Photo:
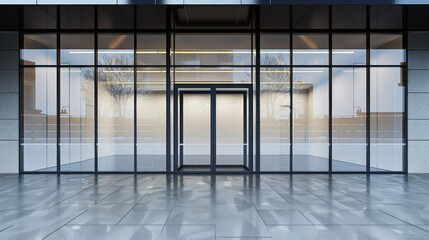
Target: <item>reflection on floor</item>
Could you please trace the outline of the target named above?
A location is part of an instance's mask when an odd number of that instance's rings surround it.
[[[134,159],[132,155],[112,155],[114,156],[99,157],[98,167],[99,171],[134,171]],[[294,171],[320,171],[324,172],[328,171],[329,165],[329,159],[310,155],[294,155]],[[138,155],[137,160],[137,170],[142,172],[146,171],[156,171],[160,172],[165,171],[166,167],[165,160],[165,156],[159,155]],[[289,161],[289,155],[261,155],[261,171],[278,171],[289,171],[290,164]],[[84,161],[67,164],[63,164],[61,167],[61,171],[93,171],[94,167],[94,159],[90,159]],[[333,171],[366,171],[365,166],[338,160],[333,160]],[[210,155],[192,155],[186,157],[184,160],[184,164],[188,165],[195,164],[210,164]],[[238,158],[237,155],[222,155],[218,157],[220,159],[219,164],[232,164],[236,165],[243,164],[242,158]],[[57,167],[52,167],[45,169],[41,169],[38,171],[55,171]],[[387,170],[371,167],[371,171],[385,171]]]
[[[80,174],[59,176],[50,174],[18,175],[0,175],[0,239],[88,239],[92,240],[105,239],[235,239],[239,238],[254,239],[301,239],[305,240],[344,239],[429,239],[429,174],[407,175],[373,175],[369,176],[361,174],[347,175],[287,175],[138,175]]]

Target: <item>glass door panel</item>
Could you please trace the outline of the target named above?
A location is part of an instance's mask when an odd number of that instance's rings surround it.
[[[216,94],[216,171],[239,171],[248,170],[247,165],[247,118],[247,102],[246,92],[224,92],[218,90]]]
[[[186,91],[180,92],[179,97],[180,104],[179,109],[179,161],[178,166],[180,171],[210,171],[211,163],[211,146],[210,131],[211,127],[210,100],[210,89],[200,89],[202,90]]]

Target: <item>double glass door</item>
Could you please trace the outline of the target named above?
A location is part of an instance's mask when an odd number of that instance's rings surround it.
[[[251,144],[253,138],[252,127],[252,102],[248,100],[253,98],[250,84],[237,87],[229,85],[176,85],[174,91],[174,172],[202,172],[206,173],[225,172],[251,172],[253,167],[252,154],[253,148]]]

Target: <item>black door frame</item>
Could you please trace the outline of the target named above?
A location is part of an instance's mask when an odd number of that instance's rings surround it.
[[[193,173],[197,174],[208,173],[214,174],[223,173],[237,173],[241,174],[246,173],[253,173],[253,86],[250,84],[174,84],[174,104],[173,129],[174,139],[173,173]],[[247,161],[246,156],[248,159],[248,165],[246,170],[242,171],[217,171],[217,167],[223,167],[223,165],[217,165],[216,160],[216,145],[217,141],[216,130],[216,94],[229,94],[243,94],[243,102],[244,106],[243,111],[245,118],[243,119],[244,143],[243,154],[243,162]],[[183,107],[183,94],[210,94],[210,171],[186,171],[180,170],[179,162],[183,160],[183,149],[181,143],[183,143]],[[219,89],[229,89],[227,90],[217,90]],[[205,89],[199,91],[198,89]]]

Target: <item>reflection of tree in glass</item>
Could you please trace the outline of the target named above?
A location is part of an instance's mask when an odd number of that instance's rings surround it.
[[[274,118],[275,114],[278,110],[276,107],[287,105],[290,103],[288,102],[278,102],[279,98],[283,95],[290,92],[290,74],[289,69],[281,68],[272,68],[265,68],[261,69],[261,103],[266,103],[265,110],[266,114],[265,118]],[[285,57],[279,56],[266,56],[260,61],[265,65],[276,65]]]
[[[122,67],[101,67],[98,72],[98,85],[99,89],[103,89],[110,94],[119,110],[119,117],[124,118],[126,114],[126,111],[129,101],[134,99],[134,68]],[[127,56],[113,57],[107,56],[103,56],[103,60],[105,64],[114,64],[120,66],[133,66],[133,61]],[[89,70],[85,72],[85,78],[88,81],[88,85],[92,85],[93,89],[93,81],[95,77],[94,70]],[[147,81],[148,74],[140,73],[137,76],[137,82],[142,82]],[[136,93],[140,94],[150,93],[150,88],[138,87]],[[85,86],[85,90],[89,95],[91,90]]]

